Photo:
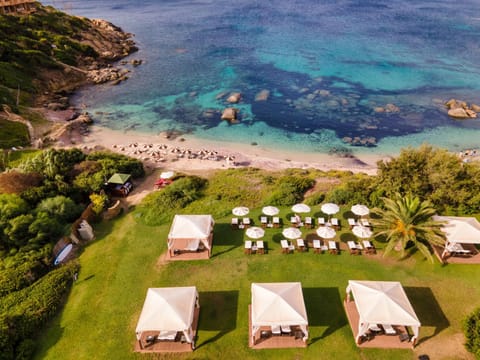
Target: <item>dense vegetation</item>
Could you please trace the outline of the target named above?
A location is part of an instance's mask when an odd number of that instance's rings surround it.
[[[466,341],[465,345],[468,351],[469,351],[475,355],[477,359],[480,358],[480,308],[477,308],[470,314],[466,317],[463,323]]]
[[[92,196],[100,191],[106,179],[116,172],[129,172],[136,178],[144,175],[143,166],[138,160],[115,154],[103,152],[85,154],[78,149],[64,150],[49,149],[26,157],[15,170],[0,173],[0,326],[2,333],[0,340],[0,348],[6,350],[0,355],[0,359],[15,359],[28,358],[34,344],[30,339],[38,330],[56,311],[61,304],[67,291],[76,267],[72,266],[52,270],[52,246],[61,236],[69,234],[71,223],[76,220]]]

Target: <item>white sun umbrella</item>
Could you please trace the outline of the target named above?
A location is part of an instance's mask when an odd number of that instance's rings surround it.
[[[262,213],[268,216],[274,216],[278,214],[279,213],[279,209],[277,207],[271,206],[266,206],[262,208]]]
[[[326,203],[321,206],[321,211],[326,214],[328,215],[332,215],[337,213],[340,210],[338,205],[337,205],[333,203]]]
[[[302,235],[301,231],[297,228],[290,227],[285,229],[282,232],[283,236],[289,239],[297,239],[301,237]]]
[[[251,227],[246,230],[246,234],[249,238],[254,239],[259,239],[263,237],[265,233],[264,229],[259,227]]]
[[[160,178],[163,179],[168,179],[174,176],[174,172],[172,171],[165,171],[167,172],[163,172],[160,174]]]
[[[291,208],[293,212],[298,213],[309,213],[311,210],[309,206],[305,204],[301,203],[297,204],[296,204]]]
[[[363,226],[359,225],[352,227],[352,231],[354,235],[360,238],[369,238],[372,236],[372,232],[370,228]]]
[[[368,215],[370,211],[368,207],[365,205],[356,204],[351,207],[352,214],[353,213],[358,216],[363,216]]]
[[[332,227],[326,226],[321,226],[323,227],[319,227],[316,231],[317,235],[321,237],[321,238],[328,239],[334,238],[336,236],[336,232]]]
[[[249,213],[249,209],[248,207],[240,206],[241,207],[236,207],[233,209],[232,210],[232,214],[236,216],[245,216]]]

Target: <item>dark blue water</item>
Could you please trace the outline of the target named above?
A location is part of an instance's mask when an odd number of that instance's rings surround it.
[[[114,1],[84,0],[80,1],[52,2],[56,7],[78,15],[106,19],[133,33],[141,51],[131,57],[143,59],[145,64],[133,69],[129,80],[120,86],[101,86],[81,92],[75,101],[86,104],[100,124],[116,129],[127,129],[155,133],[166,130],[181,130],[202,138],[249,143],[253,141],[269,147],[325,152],[334,147],[351,147],[346,141],[373,147],[367,151],[391,153],[407,145],[417,145],[425,141],[454,150],[479,146],[480,120],[457,121],[449,118],[442,103],[452,97],[480,104],[480,1],[332,1],[251,1]],[[220,113],[227,105],[225,93],[242,92],[242,101],[238,104],[240,123],[232,125],[220,120]],[[257,101],[256,97],[261,90],[270,92],[267,100]],[[388,105],[393,111],[380,111]]]

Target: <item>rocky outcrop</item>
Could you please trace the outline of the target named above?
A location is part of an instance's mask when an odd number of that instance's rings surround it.
[[[221,118],[222,120],[226,120],[230,122],[231,123],[233,123],[237,121],[237,116],[238,110],[235,108],[230,107],[225,109],[224,110],[221,116]]]
[[[467,102],[455,99],[451,99],[444,104],[448,109],[448,116],[458,119],[468,119],[477,118],[477,113],[480,109],[480,106],[474,104],[468,105]]]
[[[112,67],[108,67],[102,69],[96,70],[92,70],[87,73],[87,79],[92,82],[96,84],[100,84],[108,82],[112,82],[112,84],[116,85],[122,81],[128,79],[127,74],[130,72],[126,69],[120,69]]]
[[[227,102],[232,103],[238,103],[240,101],[241,97],[241,93],[240,93],[236,92],[238,93],[233,93],[227,98]]]

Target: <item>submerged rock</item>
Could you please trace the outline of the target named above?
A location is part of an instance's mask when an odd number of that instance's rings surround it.
[[[257,93],[255,97],[255,101],[265,101],[269,98],[270,92],[270,91],[265,89],[263,90],[262,90],[258,93]]]
[[[230,108],[232,107],[224,109],[224,110],[221,116],[222,121],[223,120],[226,120],[232,123],[237,121],[237,116],[238,110],[235,108]]]
[[[241,93],[233,93],[227,98],[227,102],[232,103],[238,103],[240,101],[241,97]]]

